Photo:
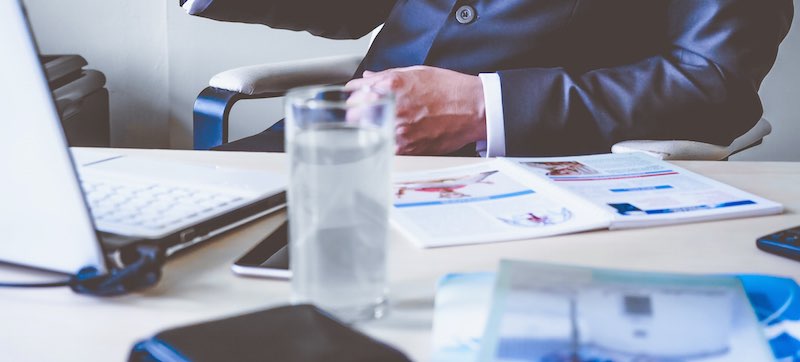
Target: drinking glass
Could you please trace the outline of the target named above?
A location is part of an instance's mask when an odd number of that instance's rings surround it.
[[[292,299],[294,303],[312,303],[346,322],[380,318],[386,311],[386,267],[389,207],[391,199],[391,163],[394,152],[394,95],[367,88],[351,90],[338,86],[299,88],[291,91],[286,97],[286,149],[290,163],[290,181],[288,189],[290,264],[292,272]]]

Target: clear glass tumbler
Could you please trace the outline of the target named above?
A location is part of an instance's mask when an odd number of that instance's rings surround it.
[[[288,195],[290,262],[292,273],[292,299],[294,303],[312,303],[347,322],[379,318],[386,312],[386,266],[389,210],[391,194],[391,163],[394,152],[394,128],[395,108],[393,95],[370,89],[347,90],[338,86],[297,88],[286,96],[286,149],[290,162],[290,179]]]

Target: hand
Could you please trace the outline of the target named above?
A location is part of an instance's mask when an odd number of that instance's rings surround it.
[[[369,86],[379,90],[395,92],[397,109],[396,132],[397,154],[414,155],[440,155],[455,151],[470,143],[486,139],[485,109],[482,82],[478,77],[444,69],[426,66],[411,66],[413,67],[391,69],[380,72],[364,71],[364,78],[351,80],[345,87],[353,89]]]

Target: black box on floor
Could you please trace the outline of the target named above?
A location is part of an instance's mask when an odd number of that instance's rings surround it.
[[[106,78],[100,71],[83,68],[88,64],[84,58],[78,55],[44,55],[41,59],[62,120],[63,127],[70,146],[110,147],[110,128],[109,95],[108,91],[105,87]]]

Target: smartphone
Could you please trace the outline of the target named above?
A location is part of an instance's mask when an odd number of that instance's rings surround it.
[[[231,268],[234,273],[239,275],[280,279],[288,279],[292,276],[289,267],[288,226],[288,221],[285,222],[258,244],[235,262]]]
[[[800,226],[795,227],[779,231],[775,233],[759,238],[756,243],[758,248],[765,251],[800,261]]]

